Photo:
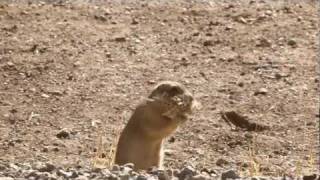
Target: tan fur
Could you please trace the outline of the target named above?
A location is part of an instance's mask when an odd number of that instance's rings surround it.
[[[160,168],[162,167],[162,149],[163,139],[175,131],[180,124],[186,121],[194,106],[195,101],[192,95],[180,84],[176,82],[166,81],[158,84],[148,97],[148,98],[138,105],[121,134],[118,143],[116,152],[115,163],[121,165],[127,163],[134,163],[136,169],[147,169],[153,166]]]

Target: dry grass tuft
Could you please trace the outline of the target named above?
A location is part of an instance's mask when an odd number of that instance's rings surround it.
[[[92,166],[96,168],[110,168],[114,165],[114,161],[115,157],[117,143],[120,135],[120,130],[119,128],[112,130],[113,137],[111,142],[107,143],[106,144],[106,139],[105,141],[103,140],[107,138],[102,134],[106,134],[101,130],[100,129],[99,133],[97,141],[97,146],[95,155],[92,160]]]

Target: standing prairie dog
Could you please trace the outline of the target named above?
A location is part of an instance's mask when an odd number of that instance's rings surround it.
[[[132,115],[120,136],[117,147],[115,161],[116,164],[122,165],[126,163],[133,163],[136,170],[141,169],[145,170],[151,167],[155,167],[162,168],[162,147],[163,139],[165,138],[175,131],[180,124],[185,122],[188,118],[188,116],[196,106],[197,103],[190,92],[185,89],[180,83],[168,81],[165,81],[158,84],[147,98],[147,99],[138,105]]]

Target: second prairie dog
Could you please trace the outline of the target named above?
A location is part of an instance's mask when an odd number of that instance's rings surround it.
[[[162,168],[162,158],[163,160],[162,149],[163,139],[165,138],[175,131],[180,124],[186,121],[197,103],[190,92],[186,90],[184,86],[179,83],[170,81],[165,81],[158,84],[151,93],[146,100],[139,104],[136,108],[120,136],[116,152],[115,163],[121,165],[128,163],[133,163],[136,170],[137,169],[143,169],[145,170],[151,167],[155,167]]]

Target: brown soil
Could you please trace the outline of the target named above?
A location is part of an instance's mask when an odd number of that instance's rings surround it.
[[[319,30],[316,1],[249,1],[238,1],[232,4],[221,1],[215,2],[187,3],[178,0],[161,2],[153,1],[140,2],[130,1],[125,4],[114,2],[101,2],[97,7],[93,4],[9,4],[2,2],[0,8],[0,159],[15,162],[50,161],[67,166],[91,164],[96,149],[98,137],[103,133],[103,140],[110,149],[109,143],[113,142],[118,131],[122,129],[136,105],[150,92],[155,83],[164,80],[178,81],[186,85],[202,104],[202,109],[196,112],[193,118],[177,131],[167,142],[166,149],[165,167],[179,168],[186,162],[199,168],[216,169],[236,168],[244,173],[250,170],[252,164],[258,164],[262,173],[266,175],[277,175],[285,173],[313,172],[317,170],[316,164],[317,128],[319,116],[319,104],[318,100],[319,82],[316,65],[318,41],[317,34]],[[248,116],[251,121],[267,125],[270,129],[257,132],[231,127],[222,119],[220,112],[234,110],[240,114]],[[67,134],[56,137],[61,130],[66,128]]]

